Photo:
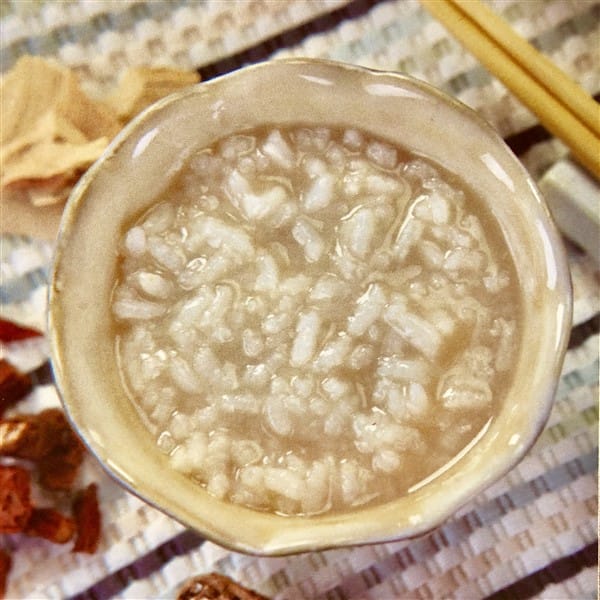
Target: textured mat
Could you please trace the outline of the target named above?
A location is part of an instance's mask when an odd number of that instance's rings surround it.
[[[172,598],[183,581],[198,573],[216,569],[265,594],[277,599],[508,598],[597,598],[598,385],[599,361],[600,275],[593,260],[573,247],[568,247],[575,295],[574,326],[553,413],[540,439],[518,466],[435,531],[410,541],[277,558],[260,558],[234,553],[206,541],[114,484],[90,458],[85,466],[84,479],[98,481],[105,524],[100,551],[94,556],[73,555],[70,549],[16,536],[0,537],[0,546],[14,550],[14,565],[7,594],[9,598]],[[276,56],[318,56],[384,69],[403,71],[429,81],[475,108],[506,137],[535,177],[565,154],[565,148],[540,128],[532,115],[413,0],[374,1],[262,0],[175,2],[122,0],[99,2],[82,0],[66,2],[2,2],[0,32],[2,71],[8,69],[21,54],[32,53],[55,57],[78,71],[89,93],[100,94],[114,84],[125,67],[138,64],[169,65],[199,69],[205,80],[253,62]],[[489,4],[593,94],[600,93],[600,1],[501,0]],[[52,244],[7,234],[0,239],[0,310],[3,316],[44,328],[45,296]],[[33,368],[47,359],[47,344],[42,340],[2,349],[3,353],[25,368]],[[59,403],[52,385],[38,386],[26,403],[32,408]]]

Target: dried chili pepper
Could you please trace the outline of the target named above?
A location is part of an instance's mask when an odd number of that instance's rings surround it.
[[[7,342],[19,341],[36,337],[41,337],[43,333],[35,329],[20,325],[8,320],[0,318],[0,341]]]
[[[11,406],[15,404],[30,392],[32,388],[32,383],[30,377],[26,374],[22,373],[7,361],[0,358],[0,416]]]

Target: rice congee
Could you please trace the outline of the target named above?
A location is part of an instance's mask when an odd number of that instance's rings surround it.
[[[112,298],[117,356],[126,388],[143,421],[174,467],[218,497],[256,509],[287,515],[311,515],[382,503],[419,488],[468,450],[487,429],[502,405],[517,349],[521,302],[511,257],[500,230],[484,202],[440,166],[356,129],[318,128],[300,125],[281,128],[265,127],[232,135],[194,154],[152,208],[127,225],[120,247],[119,274]]]

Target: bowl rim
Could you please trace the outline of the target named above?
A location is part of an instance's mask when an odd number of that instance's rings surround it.
[[[149,116],[176,102],[210,86],[220,86],[222,81],[251,76],[255,70],[269,68],[272,64],[308,67],[318,65],[359,75],[390,78],[401,85],[410,85],[458,110],[506,149],[540,204],[540,211],[545,214],[544,225],[554,240],[560,240],[552,218],[541,200],[541,195],[531,177],[493,127],[474,110],[428,83],[406,74],[368,68],[335,61],[309,58],[292,58],[268,60],[245,67],[168,96],[149,107],[127,124],[109,145],[103,154],[81,178],[72,192],[63,215],[51,275],[51,284],[48,289],[48,326],[52,364],[59,395],[67,416],[91,453],[110,476],[141,499],[221,545],[233,550],[259,555],[280,555],[352,545],[368,544],[415,537],[433,529],[449,518],[462,506],[513,468],[532,446],[542,431],[552,408],[560,369],[566,352],[572,312],[572,292],[570,279],[562,281],[564,298],[565,312],[561,327],[557,334],[557,343],[553,361],[554,381],[547,382],[535,421],[531,424],[523,441],[504,462],[504,466],[458,494],[454,494],[451,501],[436,513],[397,532],[362,539],[341,526],[341,537],[324,536],[307,539],[288,539],[282,534],[271,534],[267,542],[240,538],[207,527],[206,519],[198,519],[166,505],[154,496],[147,486],[135,483],[110,462],[104,452],[89,434],[89,425],[69,396],[66,371],[62,356],[60,326],[60,290],[55,285],[60,273],[65,248],[76,225],[80,207],[85,198],[88,187],[102,168]],[[562,248],[553,246],[553,255],[562,273],[570,273]],[[316,520],[327,521],[333,528],[339,519],[335,516]],[[306,523],[308,517],[278,517],[286,521],[299,519]],[[342,517],[363,512],[343,513]],[[252,509],[244,509],[247,513],[256,514]],[[278,525],[285,529],[283,520]]]

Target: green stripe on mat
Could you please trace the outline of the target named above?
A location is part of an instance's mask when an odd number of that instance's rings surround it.
[[[600,361],[597,357],[593,362],[574,371],[568,373],[562,376],[557,387],[556,396],[557,401],[563,400],[570,392],[577,388],[584,386],[598,385],[599,369],[599,365]]]

